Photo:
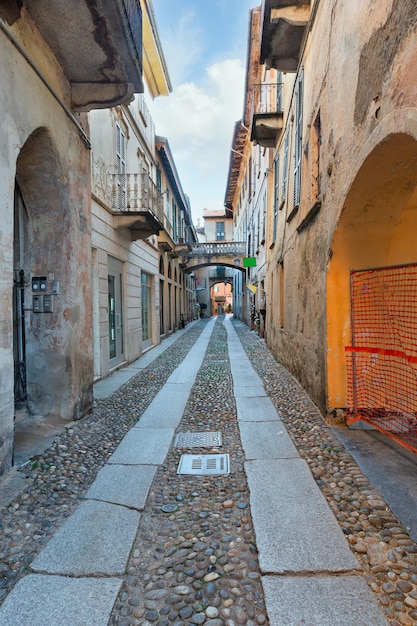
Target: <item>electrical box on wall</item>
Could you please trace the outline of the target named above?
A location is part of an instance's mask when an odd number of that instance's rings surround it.
[[[43,312],[53,312],[53,295],[51,294],[46,294],[42,296],[43,300]]]
[[[45,293],[47,290],[47,277],[45,276],[33,276],[32,279],[32,292],[41,293]]]
[[[32,307],[34,313],[50,313],[54,311],[54,296],[59,294],[59,281],[54,279],[54,273],[49,273],[48,276],[32,276],[31,280],[32,294]],[[52,287],[51,288],[49,294],[48,292],[48,279]]]
[[[44,313],[53,312],[53,300],[54,296],[51,294],[41,294],[32,296],[33,310],[34,313]]]
[[[41,295],[33,295],[32,299],[33,307],[33,312],[36,313],[42,313],[43,311],[43,296]]]

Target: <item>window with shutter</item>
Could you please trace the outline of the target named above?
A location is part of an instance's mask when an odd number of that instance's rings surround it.
[[[120,210],[126,210],[127,203],[126,200],[126,137],[120,125],[117,122],[115,130],[116,132],[116,208]]]
[[[277,232],[278,217],[279,203],[279,163],[280,165],[279,157],[277,157],[274,162],[274,210],[273,233],[273,241],[276,242]]]
[[[222,220],[222,222],[216,222],[216,241],[221,241],[225,240],[225,224]]]
[[[162,192],[162,176],[161,169],[159,164],[157,164],[156,173],[156,186],[159,191]]]
[[[289,145],[289,133],[288,130],[285,137],[284,148],[284,159],[283,163],[282,186],[282,198],[284,199],[286,198],[287,186],[288,165]]]
[[[301,171],[302,149],[302,132],[303,110],[303,86],[302,75],[297,83],[296,98],[295,136],[294,155],[295,162],[294,167],[294,183],[293,206],[295,207],[299,205],[301,192]]]

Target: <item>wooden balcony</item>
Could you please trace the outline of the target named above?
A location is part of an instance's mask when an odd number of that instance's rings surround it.
[[[0,3],[0,16],[10,24],[17,22],[22,16],[23,8],[34,22],[62,68],[71,88],[71,108],[76,111],[86,111],[98,108],[105,108],[128,102],[132,99],[134,93],[144,92],[142,77],[142,13],[140,0],[103,0],[97,3],[81,0],[75,3],[65,0],[8,0],[4,3]]]
[[[274,148],[283,128],[282,83],[275,83],[273,84],[260,84],[254,85],[252,93],[252,107],[251,118],[252,122],[251,135],[251,141],[266,148]]]
[[[283,72],[293,72],[297,70],[305,34],[311,11],[311,0],[263,0],[262,7],[262,30],[260,62],[270,68],[274,68]]]
[[[112,202],[113,224],[115,229],[129,228],[132,241],[144,239],[155,234],[159,234],[164,228],[163,196],[150,178],[148,173],[145,171],[141,173],[118,175],[112,175]]]

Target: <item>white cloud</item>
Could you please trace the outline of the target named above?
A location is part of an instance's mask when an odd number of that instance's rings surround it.
[[[156,126],[156,134],[167,136],[184,190],[190,197],[194,217],[201,216],[203,208],[222,209],[226,185],[232,135],[235,122],[241,118],[243,109],[243,93],[245,74],[245,67],[240,59],[227,59],[208,66],[199,84],[195,82],[185,82],[179,85],[169,97],[157,100],[150,104],[150,110]]]
[[[188,79],[194,73],[196,64],[204,49],[204,34],[199,25],[194,11],[189,11],[182,14],[179,19],[166,29],[164,33],[164,55],[167,60],[168,70],[174,89],[180,84]]]

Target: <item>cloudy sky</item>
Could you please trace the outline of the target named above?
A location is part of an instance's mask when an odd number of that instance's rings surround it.
[[[167,136],[184,191],[190,198],[194,222],[201,216],[203,208],[223,209],[232,136],[234,123],[242,117],[248,31],[249,9],[258,5],[255,0],[152,0],[159,34],[174,91],[167,97],[161,97],[152,102],[147,102],[155,123],[157,135]]]

